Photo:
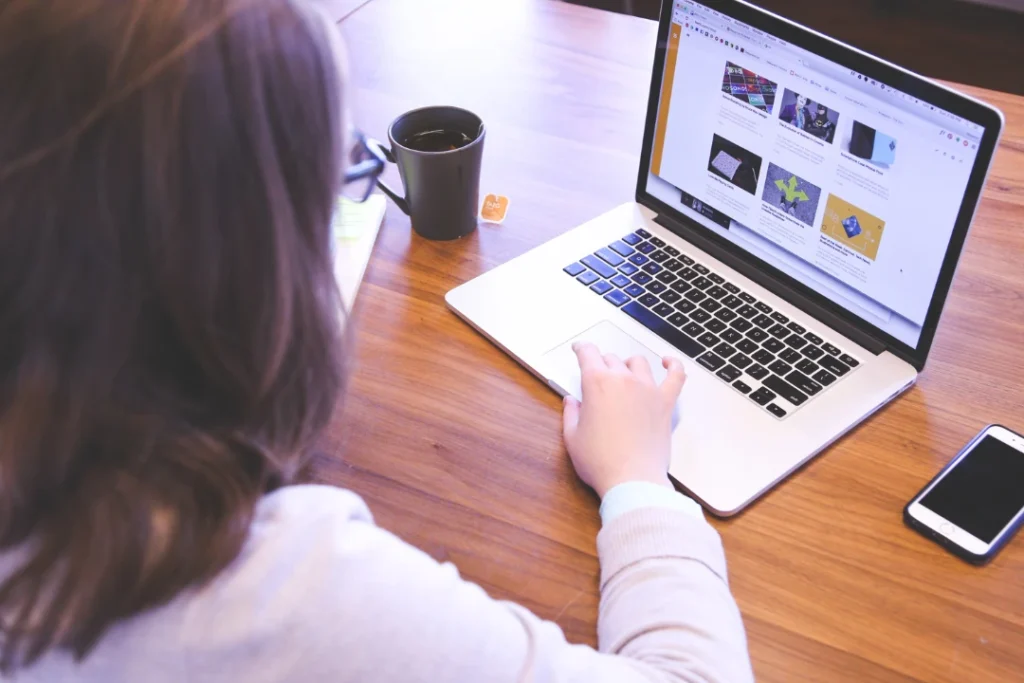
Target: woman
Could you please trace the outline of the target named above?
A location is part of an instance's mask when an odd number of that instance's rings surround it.
[[[342,344],[329,248],[329,222],[347,159],[338,44],[332,24],[299,0],[3,0],[0,4],[0,587],[0,671],[17,682],[299,681],[750,680],[741,618],[728,590],[720,541],[694,504],[673,491],[666,475],[671,408],[684,382],[680,362],[667,362],[668,379],[658,388],[643,361],[603,357],[592,347],[579,348],[586,404],[565,403],[566,445],[581,476],[603,496],[604,527],[598,540],[602,569],[601,652],[566,643],[559,629],[517,606],[494,601],[455,573],[376,526],[356,494],[326,487],[288,486],[314,438],[333,412],[342,387]]]

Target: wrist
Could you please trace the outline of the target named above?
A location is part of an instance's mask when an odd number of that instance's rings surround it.
[[[609,491],[621,484],[633,482],[641,482],[653,484],[667,488],[668,490],[675,491],[675,488],[667,474],[656,475],[655,473],[648,475],[640,475],[623,477],[600,488],[595,487],[595,491],[602,500]]]

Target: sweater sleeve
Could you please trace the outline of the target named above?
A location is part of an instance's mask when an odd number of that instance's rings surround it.
[[[389,533],[374,526],[368,515],[321,514],[276,540],[264,537],[235,574],[218,581],[216,600],[208,596],[193,611],[195,641],[190,648],[197,668],[210,674],[253,668],[256,675],[245,680],[265,680],[259,674],[275,673],[273,680],[362,681],[444,683],[493,683],[586,681],[590,683],[626,683],[686,681],[743,683],[752,679],[742,622],[726,583],[724,558],[716,531],[704,522],[677,510],[648,508],[627,512],[604,527],[597,541],[602,570],[598,650],[568,643],[559,627],[514,604],[491,599],[480,587],[461,579],[453,564],[441,564]],[[227,626],[226,614],[237,629]]]

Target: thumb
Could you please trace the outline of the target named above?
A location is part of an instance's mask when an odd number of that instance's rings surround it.
[[[570,438],[576,431],[578,425],[581,405],[574,397],[568,395],[564,398],[563,405],[563,431],[565,438]]]
[[[663,359],[663,367],[667,370],[667,374],[661,385],[660,390],[667,400],[674,402],[678,399],[686,379],[685,371],[682,363],[678,358],[672,357],[667,357]]]

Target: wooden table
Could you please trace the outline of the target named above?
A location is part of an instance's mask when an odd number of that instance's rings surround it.
[[[479,113],[488,125],[482,190],[511,196],[511,212],[503,226],[481,225],[476,234],[457,243],[432,243],[411,234],[408,219],[391,205],[355,313],[354,369],[345,405],[333,423],[313,468],[315,479],[353,489],[366,498],[380,524],[441,560],[449,560],[496,597],[516,600],[561,625],[573,642],[596,643],[598,499],[576,479],[561,444],[559,398],[445,308],[444,292],[633,196],[656,31],[654,23],[545,0],[370,0],[341,23],[351,54],[350,102],[364,131],[382,138],[391,119],[409,108],[434,103],[462,105]],[[725,540],[734,592],[744,615],[756,674],[761,681],[1024,681],[1024,536],[983,570],[969,566],[902,526],[901,510],[906,501],[987,422],[1024,426],[1024,99],[966,88],[1005,111],[1009,125],[926,370],[916,387],[734,520],[712,522]]]

